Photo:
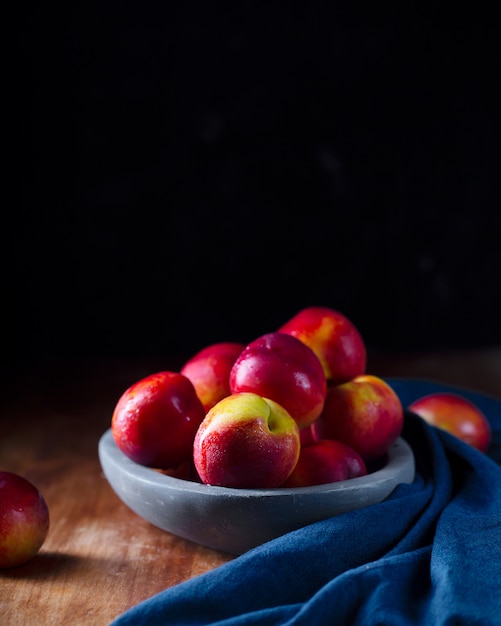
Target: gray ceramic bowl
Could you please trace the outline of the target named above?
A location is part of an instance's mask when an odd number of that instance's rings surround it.
[[[132,461],[119,450],[109,429],[101,438],[98,451],[102,468],[109,483],[121,500],[137,514],[159,528],[202,545],[233,554],[239,554],[288,532],[329,517],[378,503],[387,497],[399,483],[410,483],[414,480],[415,468],[413,451],[401,437],[389,450],[388,461],[384,467],[366,476],[324,485],[301,488],[253,489],[238,489],[210,486],[171,477]]]

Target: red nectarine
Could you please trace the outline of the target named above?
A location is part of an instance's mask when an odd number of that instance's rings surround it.
[[[297,464],[288,479],[283,483],[282,487],[304,487],[346,480],[367,474],[367,468],[361,456],[349,446],[334,440],[325,439],[312,442],[307,446],[302,446]]]
[[[300,449],[299,429],[295,421],[284,408],[272,400],[253,393],[243,392],[230,395],[218,402],[208,413],[198,428],[193,447],[193,457],[196,469],[202,481],[206,484],[237,488],[269,488],[278,487],[290,475],[298,460]]]
[[[135,462],[159,469],[174,469],[192,456],[192,448],[196,430],[205,416],[205,411],[192,383],[187,377],[177,372],[164,371],[149,375],[135,383],[123,393],[114,409],[111,426],[113,437],[120,450]]]
[[[251,392],[273,400],[283,406],[296,421],[300,428],[308,426],[320,415],[324,404],[327,386],[322,366],[317,356],[308,346],[294,336],[284,333],[272,332],[259,337],[247,345],[236,360],[230,373],[230,386],[232,393]]]
[[[328,389],[325,404],[322,413],[312,426],[315,439],[333,439],[338,440],[350,446],[358,452],[366,463],[384,455],[399,436],[403,427],[403,408],[397,395],[387,382],[374,375],[362,375],[342,384],[333,386]]]
[[[467,443],[482,452],[487,452],[492,437],[490,424],[483,412],[471,401],[459,394],[448,392],[439,392],[424,396],[411,403],[407,408],[421,417],[430,424],[446,431]]]
[[[206,412],[220,400],[230,394],[229,375],[232,367],[236,359],[246,345],[236,342],[219,342],[205,347],[194,355],[181,367],[180,372],[191,380]]]
[[[301,340],[315,352],[322,364],[326,378],[330,384],[339,384],[365,373],[367,357],[365,343],[360,333],[351,320],[340,312],[329,307],[311,306],[301,310],[289,320],[279,328],[279,332],[287,333]]]
[[[45,541],[49,528],[49,511],[45,500],[38,488],[25,478],[15,473],[0,471],[0,568],[7,568],[24,564],[35,556]]]

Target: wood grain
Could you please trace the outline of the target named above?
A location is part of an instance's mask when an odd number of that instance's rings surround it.
[[[38,364],[18,376],[2,399],[0,407],[0,469],[21,474],[37,485],[44,495],[50,510],[51,522],[48,536],[38,555],[31,562],[16,568],[0,570],[0,623],[4,626],[32,626],[41,624],[83,626],[104,626],[126,609],[162,590],[210,570],[232,560],[232,556],[201,547],[156,528],[132,512],[117,498],[102,474],[97,454],[98,439],[109,426],[113,408],[120,394],[131,384],[146,374],[163,369],[176,369],[177,361],[150,360],[139,362],[116,361]],[[501,347],[488,350],[437,354],[371,355],[368,368],[373,373],[386,376],[405,376],[427,378],[464,386],[501,397]]]

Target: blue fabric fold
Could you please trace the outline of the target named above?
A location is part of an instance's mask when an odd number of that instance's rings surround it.
[[[425,381],[387,379],[399,396],[404,407],[420,396],[436,391],[457,391],[477,404],[490,420],[494,441],[485,455],[446,433],[430,426],[415,414],[406,413],[403,436],[413,449],[416,462],[416,477],[412,484],[402,484],[383,502],[310,525],[262,545],[209,572],[161,592],[130,609],[113,621],[111,626],[235,626],[240,625],[279,626],[359,626],[453,626],[466,625],[501,626],[501,401],[476,392]]]

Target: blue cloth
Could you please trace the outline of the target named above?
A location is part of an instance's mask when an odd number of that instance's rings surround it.
[[[501,422],[501,402],[482,394],[420,380],[388,379],[405,407],[414,399],[431,391],[455,390],[472,400],[483,410],[491,423],[494,442],[487,456],[444,432],[431,427],[412,413],[406,414],[403,436],[413,449],[416,461],[416,478],[412,484],[402,484],[382,503],[325,520],[288,534],[258,547],[207,573],[168,589],[133,607],[113,621],[111,626],[202,625],[316,626],[355,625],[367,626],[418,625],[428,626],[501,625]]]

